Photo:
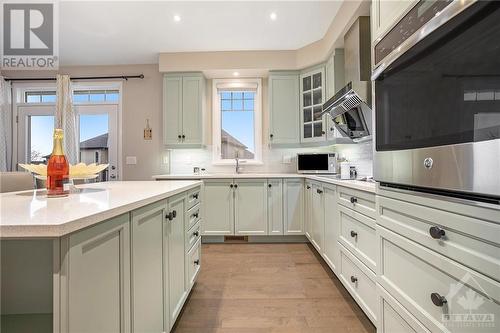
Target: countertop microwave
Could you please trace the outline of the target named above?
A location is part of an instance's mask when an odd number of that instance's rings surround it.
[[[297,155],[297,172],[305,174],[337,174],[337,153],[303,153]]]

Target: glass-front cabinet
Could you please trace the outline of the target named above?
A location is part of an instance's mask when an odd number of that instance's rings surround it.
[[[301,142],[312,142],[325,140],[326,135],[324,117],[321,116],[322,109],[322,105],[324,101],[324,89],[325,85],[324,72],[324,68],[320,68],[304,73],[300,77],[300,90],[301,94],[300,98],[301,112],[300,110],[301,120]]]

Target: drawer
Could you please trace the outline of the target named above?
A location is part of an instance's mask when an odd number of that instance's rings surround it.
[[[190,251],[187,253],[186,257],[187,277],[186,275],[188,289],[190,290],[196,281],[201,267],[201,239],[199,239]]]
[[[187,211],[186,216],[186,226],[185,230],[190,230],[201,218],[201,206],[202,205],[198,204]]]
[[[201,187],[197,187],[188,191],[187,204],[187,209],[189,209],[199,203],[201,198]]]
[[[377,297],[375,291],[376,286],[375,281],[375,274],[356,258],[346,249],[341,245],[339,245],[341,254],[340,271],[340,279],[344,285],[371,321],[376,325],[377,311]]]
[[[368,217],[343,206],[339,206],[339,229],[340,227],[339,241],[361,261],[372,270],[376,272],[377,239],[376,237],[375,220]]]
[[[433,332],[497,332],[500,325],[500,284],[493,280],[431,250],[381,227],[377,227],[381,251],[381,258],[378,278],[379,283],[391,294],[423,324]]]
[[[379,322],[378,331],[381,333],[429,333],[431,332],[402,306],[386,291],[379,285],[377,285],[377,291],[379,299]]]
[[[443,255],[459,262],[500,282],[500,224],[457,214],[443,210],[439,207],[434,208],[385,197],[379,195],[379,215],[377,219],[377,223],[387,228]]]
[[[376,197],[374,193],[371,193],[353,189],[340,186],[337,187],[338,199],[338,203],[370,217],[374,219],[376,218]]]
[[[186,252],[188,252],[196,242],[200,239],[201,235],[200,227],[202,222],[198,221],[192,228],[187,231],[185,240],[186,244],[185,246]]]

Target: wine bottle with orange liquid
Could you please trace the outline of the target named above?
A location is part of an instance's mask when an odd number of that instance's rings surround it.
[[[69,165],[64,154],[63,147],[63,129],[54,129],[54,138],[53,150],[47,165],[47,195],[51,197],[67,196],[69,193]]]

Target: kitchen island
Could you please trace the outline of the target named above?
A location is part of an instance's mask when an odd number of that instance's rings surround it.
[[[144,331],[168,332],[174,323],[197,277],[200,268],[201,240],[196,231],[200,223],[201,194],[199,181],[172,181],[166,182],[139,181],[97,183],[78,186],[78,192],[59,198],[47,198],[44,190],[6,193],[0,195],[1,279],[1,330],[7,332],[111,332]]]

